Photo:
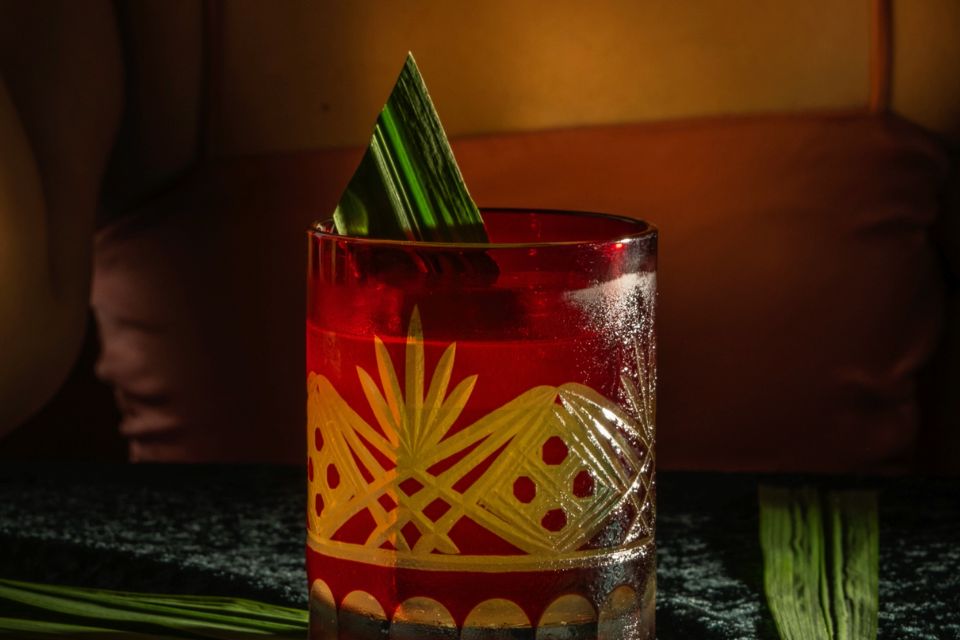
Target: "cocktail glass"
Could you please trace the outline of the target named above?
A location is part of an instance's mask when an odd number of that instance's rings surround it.
[[[310,587],[311,639],[610,638],[625,640],[654,638],[655,562],[655,347],[656,229],[638,220],[597,214],[518,210],[484,210],[490,244],[440,244],[343,237],[323,222],[309,232],[307,337],[308,441],[307,569]]]

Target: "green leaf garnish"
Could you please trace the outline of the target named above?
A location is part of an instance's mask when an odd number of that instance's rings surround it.
[[[345,235],[386,239],[481,243],[488,240],[479,211],[468,192],[437,114],[412,55],[409,54],[393,90],[378,118],[368,147],[356,172],[342,195],[333,217],[338,233]]]
[[[76,634],[124,634],[115,637],[160,637],[144,629],[163,630],[164,637],[212,638],[238,638],[255,637],[288,638],[301,637],[307,629],[307,613],[301,610],[271,605],[244,599],[196,596],[179,596],[135,593],[31,583],[0,579],[0,604],[15,603],[21,605],[16,618],[0,618],[0,630],[12,630],[54,634],[71,629]],[[36,622],[26,619],[25,615],[35,616]]]
[[[878,576],[879,556],[879,534],[877,497],[874,492],[852,492],[830,493],[827,498],[831,516],[832,548],[832,574],[831,587],[836,623],[836,637],[840,640],[858,640],[862,638],[875,638],[877,634],[879,580]]]
[[[878,562],[879,536],[876,493],[870,492],[830,492],[826,498],[826,519],[820,494],[812,487],[796,490],[761,486],[759,493],[760,515],[760,538],[764,564],[764,585],[768,603],[782,640],[871,640],[877,636],[878,598]]]
[[[785,640],[809,640],[833,638],[832,620],[829,611],[822,515],[818,493],[814,489],[792,490],[760,487],[760,538],[764,561],[764,585],[769,605],[781,637]]]

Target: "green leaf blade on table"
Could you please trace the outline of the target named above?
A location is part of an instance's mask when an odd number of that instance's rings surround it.
[[[833,609],[837,619],[837,640],[857,640],[876,637],[879,599],[879,531],[877,498],[875,493],[863,491],[831,492],[827,497],[831,518],[831,539],[833,554],[832,577]]]
[[[306,631],[307,613],[299,610],[269,605],[248,600],[197,596],[164,596],[21,582],[9,580],[0,580],[0,599],[27,605],[37,611],[38,620],[47,620],[52,614],[84,620],[99,627],[110,626],[112,630],[134,632],[146,625],[181,633],[180,637],[200,638],[299,637]]]
[[[777,629],[783,640],[832,640],[833,633],[826,595],[825,553],[822,529],[822,514],[818,493],[811,488],[797,492],[787,489],[760,487],[760,532],[764,566],[764,586]]]
[[[61,640],[65,638],[70,638],[86,640],[182,640],[185,636],[176,636],[158,635],[154,633],[144,633],[83,625],[54,622],[43,620],[33,620],[17,618],[0,617],[0,635],[8,635],[16,631],[16,637],[22,640]]]
[[[306,619],[306,614],[303,610],[267,604],[246,599],[211,596],[177,595],[134,593],[100,589],[91,589],[54,585],[13,581],[0,579],[0,589],[5,585],[31,591],[91,602],[109,603],[121,606],[170,608],[187,616],[202,617],[204,612],[212,613],[223,616],[232,616],[229,620],[249,620],[253,623],[278,624],[302,625]]]
[[[824,501],[816,489],[804,488],[799,490],[761,486],[759,492],[761,547],[764,565],[764,586],[769,606],[780,637],[784,640],[871,640],[876,639],[879,604],[878,589],[879,526],[876,492],[861,491],[829,492]]]
[[[408,55],[396,84],[376,123],[370,142],[357,170],[345,190],[333,215],[338,234],[384,239],[477,243],[488,241],[479,210],[469,194],[431,99],[412,55]]]

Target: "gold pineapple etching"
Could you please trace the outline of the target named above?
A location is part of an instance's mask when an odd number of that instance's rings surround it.
[[[311,464],[315,470],[309,487],[308,527],[311,543],[353,559],[388,564],[427,558],[452,559],[462,554],[450,532],[460,519],[466,517],[528,555],[561,561],[584,553],[617,514],[631,514],[625,531],[614,540],[603,538],[602,547],[622,547],[652,535],[652,504],[654,415],[653,382],[648,379],[653,354],[637,348],[638,382],[624,378],[622,382],[632,415],[589,387],[577,383],[534,387],[453,434],[448,434],[470,399],[477,377],[451,380],[457,344],[448,345],[428,379],[420,317],[416,308],[411,315],[405,347],[404,379],[402,385],[384,342],[375,337],[376,376],[357,366],[359,381],[378,428],[371,426],[353,410],[324,376],[311,372],[308,377],[308,420]],[[338,533],[365,510],[375,524],[362,543],[338,540]],[[481,461],[493,457],[492,463],[467,487],[458,485]],[[483,561],[508,567],[518,556],[489,556]],[[429,470],[445,460],[446,468],[434,475]]]

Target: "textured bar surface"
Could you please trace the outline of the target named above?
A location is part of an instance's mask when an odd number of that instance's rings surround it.
[[[175,466],[70,467],[62,465],[6,466],[0,472],[0,572],[4,577],[132,590],[230,595],[306,607],[307,587],[303,564],[304,469],[295,467]],[[659,639],[776,639],[776,632],[764,600],[756,498],[758,484],[790,484],[788,477],[662,472],[658,479],[658,563],[657,630]],[[832,489],[880,489],[880,583],[879,637],[903,640],[960,637],[960,548],[960,482],[953,480],[895,479],[859,481],[827,478],[800,478],[796,482]]]

